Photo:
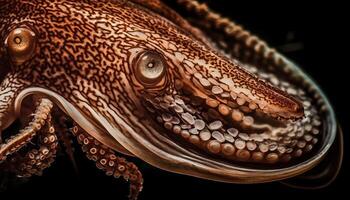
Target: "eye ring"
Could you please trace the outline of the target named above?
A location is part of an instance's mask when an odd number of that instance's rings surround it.
[[[16,28],[11,31],[8,35],[5,41],[5,44],[7,48],[7,50],[13,62],[20,64],[28,60],[31,56],[35,49],[36,44],[35,37],[35,33],[31,30],[27,28],[23,27],[19,27],[21,28]]]
[[[149,50],[150,51],[145,51],[140,54],[136,59],[135,66],[136,78],[144,85],[152,85],[156,84],[160,81],[161,81],[165,74],[166,70],[166,64],[165,60],[161,54],[155,51]]]

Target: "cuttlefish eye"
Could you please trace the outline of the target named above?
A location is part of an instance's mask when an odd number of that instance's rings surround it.
[[[165,61],[163,57],[160,53],[153,51],[146,51],[142,53],[136,58],[135,66],[136,76],[139,81],[143,84],[148,85],[153,85],[157,83],[164,77],[166,69],[166,65]]]
[[[29,29],[28,28],[24,28],[20,27],[22,28],[17,28],[11,31],[8,36],[5,42],[6,47],[7,45],[7,50],[11,58],[14,63],[20,64],[24,62],[30,58],[35,49],[35,33]]]

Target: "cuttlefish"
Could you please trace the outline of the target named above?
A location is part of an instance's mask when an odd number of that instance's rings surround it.
[[[122,177],[130,182],[130,198],[135,200],[142,187],[143,181],[141,173],[135,164],[126,160],[123,156],[134,156],[160,169],[205,179],[231,183],[259,183],[281,180],[297,176],[310,170],[323,160],[335,140],[337,125],[333,110],[327,99],[315,83],[296,65],[261,40],[230,20],[213,11],[205,4],[190,0],[179,0],[171,5],[157,0],[0,0],[0,69],[1,73],[0,100],[0,127],[1,133],[0,156],[2,172],[13,173],[19,177],[39,175],[54,162],[59,142],[63,142],[68,154],[72,156],[70,138],[75,137],[89,159],[95,161],[97,166],[111,176]]]

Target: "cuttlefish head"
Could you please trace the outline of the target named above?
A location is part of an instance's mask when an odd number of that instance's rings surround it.
[[[300,151],[292,153],[294,149],[278,140],[280,131],[292,133],[291,127],[304,118],[304,106],[296,96],[292,96],[244,69],[239,62],[222,55],[208,44],[202,42],[170,21],[152,12],[131,3],[102,1],[68,1],[64,0],[48,1],[4,1],[0,2],[0,51],[2,79],[0,93],[1,129],[6,129],[20,114],[21,102],[27,95],[39,95],[48,97],[71,118],[91,135],[95,134],[112,136],[112,141],[100,141],[108,143],[115,142],[123,146],[127,151],[153,165],[166,170],[220,181],[239,182],[253,175],[242,167],[246,163],[256,163],[251,166],[267,166],[272,169],[281,162],[286,163],[301,155]],[[270,173],[259,179],[250,178],[250,182],[271,180]],[[288,173],[277,178],[288,177]]]

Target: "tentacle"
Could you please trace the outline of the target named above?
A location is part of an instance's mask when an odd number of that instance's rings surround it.
[[[298,189],[302,189],[307,190],[305,189],[314,190],[321,189],[327,187],[333,183],[336,179],[340,172],[342,166],[344,153],[344,138],[342,129],[338,123],[337,138],[335,146],[334,144],[323,161],[311,171],[304,174],[288,180],[281,181],[281,183],[289,187]]]
[[[73,142],[71,137],[71,133],[68,127],[69,121],[66,117],[59,114],[56,116],[61,116],[57,118],[56,119],[56,123],[60,125],[60,126],[57,127],[57,135],[59,139],[60,142],[61,140],[64,149],[70,160],[76,173],[79,174],[79,173],[76,161],[74,157],[74,148],[72,144]]]
[[[34,118],[33,118],[32,122],[30,122],[28,126],[27,126],[21,130],[20,130],[18,134],[13,136],[9,139],[5,143],[0,145],[0,161],[1,161],[5,160],[7,156],[15,152],[16,152],[28,143],[38,132],[44,126],[46,121],[53,106],[52,102],[50,100],[46,99],[41,99],[39,104],[33,114]]]
[[[106,175],[111,176],[113,175],[116,179],[122,176],[125,180],[130,182],[130,188],[129,199],[137,199],[139,193],[142,189],[143,184],[143,180],[141,172],[138,169],[136,165],[130,162],[126,161],[126,159],[115,155],[113,151],[90,136],[77,126],[75,126],[71,129],[73,134],[77,137],[78,142],[82,145],[82,149],[87,155],[88,159],[95,161],[98,168],[106,172]]]
[[[53,126],[51,122],[51,117],[49,114],[45,128],[39,132],[43,132],[39,135],[39,148],[34,148],[29,151],[23,156],[18,153],[16,156],[16,154],[10,159],[7,167],[10,171],[14,173],[19,177],[30,177],[33,175],[42,175],[43,170],[49,167],[54,161],[56,154],[58,142],[55,132],[55,128]]]
[[[203,22],[203,20],[207,22],[205,25],[207,29],[214,30],[218,31],[222,33],[229,39],[234,40],[233,46],[227,47],[221,47],[225,49],[229,49],[233,56],[244,62],[252,61],[256,62],[250,64],[264,64],[269,67],[281,67],[282,69],[286,69],[285,66],[290,64],[283,56],[278,53],[275,49],[268,46],[267,43],[262,40],[228,18],[222,16],[209,8],[206,3],[201,3],[196,0],[177,0],[178,4],[183,6],[186,10],[194,12]]]

